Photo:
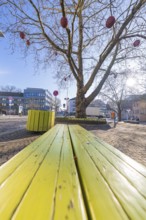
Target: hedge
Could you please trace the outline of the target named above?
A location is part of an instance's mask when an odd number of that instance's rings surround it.
[[[56,117],[55,119],[55,123],[63,123],[78,124],[106,124],[106,119],[101,119],[85,118],[79,118],[63,117]]]

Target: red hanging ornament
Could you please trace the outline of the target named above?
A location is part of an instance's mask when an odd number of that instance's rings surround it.
[[[64,77],[64,81],[68,80],[66,79],[68,78]]]
[[[26,42],[27,46],[31,45],[30,44],[30,41],[28,39]]]
[[[58,95],[58,91],[56,89],[53,93],[54,96],[57,96]]]
[[[136,40],[133,44],[134,47],[136,47],[140,45],[140,40]]]
[[[114,16],[110,16],[107,20],[106,23],[106,27],[109,28],[110,28],[114,25],[115,21],[115,17]]]
[[[62,17],[60,21],[61,26],[64,28],[66,28],[68,24],[68,21],[66,17]]]
[[[20,37],[21,39],[25,39],[25,35],[24,32],[20,32]]]

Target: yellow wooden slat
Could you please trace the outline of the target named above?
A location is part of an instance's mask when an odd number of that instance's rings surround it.
[[[41,146],[27,158],[26,159],[15,171],[15,172],[8,177],[3,183],[0,188],[0,219],[9,219],[13,213],[23,197],[27,189],[31,183],[37,171],[41,165],[47,152],[50,148],[52,144],[49,139],[46,138],[45,141],[47,143],[45,143]]]
[[[55,112],[48,111],[36,110],[30,110],[29,109],[28,114],[27,127],[26,125],[27,130],[32,131],[47,131],[49,129],[54,126],[55,118]]]
[[[62,125],[60,131],[55,139],[51,148],[41,166],[22,200],[13,216],[12,220],[21,220],[25,219],[30,220],[34,219],[37,220],[60,219],[83,220],[87,219],[83,201],[79,182],[77,174],[74,163],[69,135],[67,129],[67,127]]]
[[[131,158],[126,155],[115,148],[114,148],[110,145],[102,140],[100,138],[96,137],[97,140],[109,150],[120,158],[126,163],[132,167],[144,176],[146,177],[146,170],[145,166],[137,162]]]
[[[36,110],[32,112],[34,112],[34,118],[33,131],[41,131],[39,129],[40,115],[40,111]]]
[[[52,111],[51,114],[51,127],[53,127],[55,122],[55,112]]]
[[[13,157],[6,163],[1,166],[0,169],[0,184],[10,175],[14,172],[14,170],[18,168],[20,164],[32,154],[40,145],[40,144],[44,144],[41,142],[44,142],[46,137],[47,138],[50,139],[51,142],[54,138],[56,134],[60,128],[60,125],[57,125],[53,128],[48,132],[47,132],[43,135],[34,141],[24,149]]]
[[[29,130],[30,128],[30,124],[31,116],[31,112],[32,111],[28,110],[28,114],[27,121],[26,129]]]
[[[72,146],[70,140],[70,138],[67,127],[66,125],[63,138],[63,143],[60,161],[60,167],[58,176],[57,187],[55,208],[54,215],[54,219],[58,220],[59,219],[65,219],[79,220],[83,219],[83,220],[87,219],[86,213],[83,201],[82,193],[80,187],[77,170],[76,169],[72,150]]]
[[[10,175],[12,174],[10,173],[13,173],[15,169],[17,169],[18,166],[28,157],[29,157],[30,154],[35,151],[38,146],[41,141],[42,143],[42,140],[40,139],[38,140],[33,142],[27,147],[13,157],[8,162],[4,164],[0,167],[0,186],[4,180]]]
[[[28,114],[30,113],[30,114],[29,118],[30,116],[29,124],[29,129],[27,130],[33,131],[34,130],[34,126],[35,114],[35,110],[30,110]]]
[[[46,111],[39,111],[40,118],[39,116],[39,118],[38,131],[44,131],[43,125],[44,121],[44,112]]]
[[[146,177],[146,167],[143,165],[134,160],[120,151],[104,141],[100,138],[91,133],[90,132],[90,136],[91,136],[95,139],[110,151],[113,153],[123,161],[136,170],[144,176]]]
[[[52,128],[51,127],[51,120],[52,122],[51,115],[51,111],[47,112],[49,113],[48,122],[48,129]]]
[[[81,135],[78,136],[75,127],[71,126],[69,126],[70,133],[73,145],[74,150],[77,157],[77,163],[84,190],[85,195],[90,214],[90,218],[93,220],[99,219],[102,220],[112,220],[117,219],[115,220],[129,219],[113,193],[104,179],[91,159],[85,150],[81,143],[82,139]]]
[[[93,162],[109,186],[110,190],[111,188],[114,194],[116,199],[117,197],[119,201],[124,210],[127,212],[127,216],[134,220],[140,219],[145,220],[146,212],[146,201],[142,195],[138,192],[136,188],[134,188],[132,184],[130,184],[128,180],[123,176],[121,174],[99,151],[98,152],[94,145],[92,145],[92,138],[90,135],[90,139],[88,133],[84,131],[84,129],[78,126],[74,126],[73,132],[75,133],[76,137],[79,141],[82,136],[82,138],[81,145],[87,153],[89,157]],[[139,181],[141,181],[140,176],[143,180],[144,188],[146,188],[146,181],[144,181],[144,177],[140,175],[139,177]],[[135,179],[138,178],[137,171],[135,173],[133,172],[132,174]],[[128,171],[127,167],[121,167],[121,169],[125,169],[124,168]],[[83,134],[87,133],[87,137]],[[110,213],[109,211],[109,215],[110,217]],[[104,146],[101,147],[104,148]],[[79,153],[78,156],[80,156]]]
[[[140,173],[128,164],[115,154],[112,151],[112,145],[110,151],[103,143],[101,144],[96,137],[97,136],[93,136],[91,133],[84,129],[78,126],[78,127],[75,128],[79,131],[83,138],[84,142],[88,143],[88,145],[91,144],[90,146],[92,147],[101,153],[118,171],[119,172],[138,190],[141,194],[142,195],[146,198],[146,178]],[[113,150],[114,152],[114,147]],[[126,154],[125,156],[127,157]],[[146,171],[146,166],[145,169]],[[119,153],[120,155],[120,152]],[[139,167],[139,164],[138,165]]]
[[[48,127],[49,115],[48,111],[45,111],[44,114],[43,126],[43,130],[46,131],[48,130]]]

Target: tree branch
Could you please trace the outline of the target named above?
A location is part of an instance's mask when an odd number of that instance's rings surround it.
[[[103,52],[93,71],[90,78],[89,79],[84,88],[84,92],[86,93],[91,86],[99,69],[101,68],[101,66],[107,57],[115,46],[119,41],[119,37],[120,37],[122,33],[125,28],[133,18],[138,11],[146,2],[146,0],[140,0],[138,4],[135,6],[133,8],[131,12],[120,28],[115,36],[106,47],[106,50],[104,50],[104,54]]]
[[[110,73],[112,67],[116,58],[118,51],[118,45],[119,47],[118,43],[115,50],[115,52],[111,61],[103,77],[97,87],[86,99],[87,107],[91,101],[97,96],[101,89],[104,83],[108,77]]]

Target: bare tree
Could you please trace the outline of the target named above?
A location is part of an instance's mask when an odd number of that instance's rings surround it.
[[[131,78],[132,73],[126,72],[126,71],[124,72],[119,72],[118,77],[116,75],[110,76],[106,82],[105,83],[100,93],[101,97],[103,97],[109,103],[111,103],[107,106],[118,115],[118,120],[121,121],[121,114],[124,109],[127,109],[132,108],[132,104],[133,102],[132,97],[137,97],[142,94],[141,85],[138,79],[138,75],[137,77],[135,76],[136,81],[136,85],[135,86],[133,85],[132,87],[127,85],[127,83],[130,75]]]
[[[146,4],[146,0],[105,0],[101,1],[87,0],[62,0],[58,1],[46,0],[2,0],[1,3],[7,3],[0,7],[0,12],[3,17],[2,31],[10,33],[11,44],[14,50],[15,41],[18,45],[23,45],[24,53],[33,53],[38,60],[38,63],[48,63],[54,61],[54,65],[58,66],[57,76],[62,80],[66,75],[71,74],[71,79],[75,80],[77,85],[76,102],[76,117],[86,117],[86,108],[90,103],[99,93],[101,89],[111,72],[113,65],[128,59],[140,57],[144,55],[144,45],[141,49],[140,40],[138,39],[146,39],[146,24],[145,20]],[[21,43],[23,39],[17,40],[20,32],[24,34],[21,38],[23,38],[26,44]],[[92,86],[95,81],[95,78],[98,83],[93,90]],[[112,16],[112,24],[106,23],[110,21],[106,19]],[[61,24],[59,23],[62,17]]]
[[[6,92],[20,92],[18,93],[22,92],[21,89],[14,87],[16,86],[11,85],[7,85],[5,86],[1,86],[0,89],[1,91]]]
[[[103,96],[108,102],[111,110],[118,114],[118,120],[121,121],[121,115],[124,105],[124,100],[127,96],[126,81],[125,77],[121,82],[121,78],[120,76],[120,80],[112,80],[108,79],[104,86],[103,91],[103,93],[101,90],[101,96]]]
[[[53,110],[54,108],[55,112],[59,111],[59,109],[61,105],[61,100],[59,98],[55,97],[53,97],[50,103],[50,109]]]

